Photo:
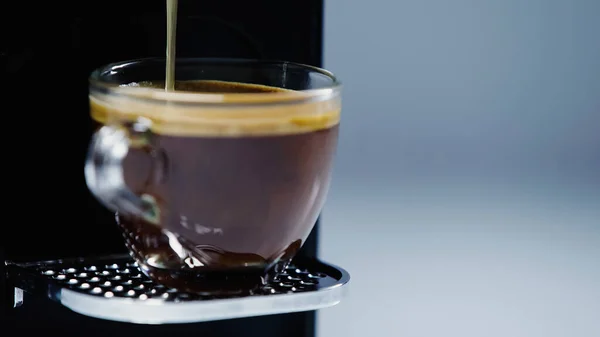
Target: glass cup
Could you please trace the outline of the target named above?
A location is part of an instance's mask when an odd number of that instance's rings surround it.
[[[330,183],[334,156],[336,150],[341,107],[341,85],[332,74],[322,69],[293,63],[227,59],[179,59],[176,63],[176,91],[164,91],[165,59],[156,58],[128,61],[108,65],[93,72],[90,79],[90,114],[98,128],[91,141],[85,166],[85,178],[90,191],[105,206],[116,213],[117,223],[123,232],[127,248],[145,274],[158,283],[183,291],[213,295],[251,293],[284,269],[301,247],[311,231],[324,204]]]

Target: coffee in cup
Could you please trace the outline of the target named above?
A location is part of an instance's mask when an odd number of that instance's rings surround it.
[[[92,74],[90,93],[91,116],[99,127],[90,146],[86,169],[86,177],[89,188],[101,202],[117,213],[117,222],[122,230],[128,248],[143,272],[158,282],[175,289],[205,294],[228,294],[252,291],[284,269],[301,247],[315,223],[327,196],[337,143],[341,104],[339,83],[330,73],[317,68],[284,62],[186,59],[178,60],[175,90],[165,93],[159,70],[164,70],[164,59],[148,59],[110,65]]]

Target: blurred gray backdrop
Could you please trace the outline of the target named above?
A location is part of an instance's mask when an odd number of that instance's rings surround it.
[[[332,190],[324,210],[320,252],[323,258],[349,270],[353,276],[350,297],[336,307],[319,311],[318,332],[320,337],[358,336],[399,337],[436,336],[600,337],[600,0],[327,0],[326,4],[325,66],[339,75],[345,85],[342,130]]]

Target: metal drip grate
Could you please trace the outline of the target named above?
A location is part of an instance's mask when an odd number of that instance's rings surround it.
[[[104,319],[147,324],[187,323],[291,312],[314,310],[338,304],[345,292],[345,286],[349,280],[349,274],[342,269],[314,260],[298,260],[280,275],[253,295],[232,297],[203,296],[167,288],[150,280],[138,269],[137,264],[128,257],[107,257],[109,258],[63,260],[28,263],[7,263],[9,271],[9,280],[17,287],[15,299],[19,297],[19,291],[45,296],[81,314]]]

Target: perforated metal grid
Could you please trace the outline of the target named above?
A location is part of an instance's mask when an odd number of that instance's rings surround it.
[[[282,273],[252,295],[229,297],[205,296],[177,291],[155,283],[146,277],[130,257],[90,258],[22,263],[7,263],[9,280],[15,287],[16,291],[49,298],[80,314],[98,318],[125,322],[147,324],[187,323],[303,311],[321,309],[339,303],[345,294],[350,275],[343,269],[314,260],[300,260],[290,266]]]
[[[115,262],[108,264],[97,264],[82,266],[78,268],[65,266],[42,266],[38,267],[40,274],[54,281],[62,287],[86,294],[108,298],[116,297],[133,298],[144,300],[152,298],[168,301],[183,301],[216,299],[219,297],[205,296],[177,291],[155,283],[140,272],[135,262]],[[258,294],[267,295],[312,291],[316,290],[320,283],[328,283],[335,282],[331,277],[321,272],[314,272],[291,265],[280,275],[269,284],[260,289]]]

